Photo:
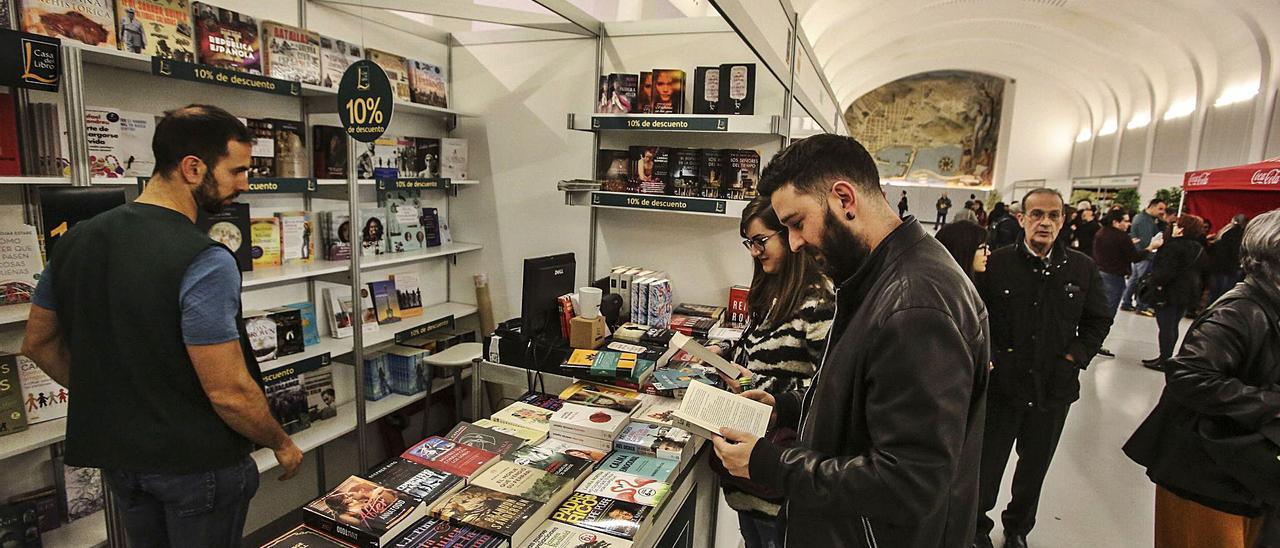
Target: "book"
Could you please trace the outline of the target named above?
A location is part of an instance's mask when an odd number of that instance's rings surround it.
[[[260,548],[349,548],[350,544],[327,534],[303,525],[298,526],[264,545]]]
[[[741,63],[737,64],[720,64],[720,72],[722,80],[719,90],[719,96],[718,113],[732,115],[749,115],[754,113],[756,67],[755,63]]]
[[[0,176],[19,176],[23,174],[22,159],[18,131],[17,114],[13,96],[8,93],[0,93]]]
[[[695,81],[692,99],[692,114],[719,114],[719,105],[721,90],[721,70],[719,66],[707,67],[695,67]]]
[[[683,148],[671,148],[668,155],[670,167],[669,186],[671,194],[678,196],[687,196],[694,197],[700,194],[700,180],[698,175],[699,165],[699,155],[697,149]]]
[[[413,137],[396,137],[393,154],[396,177],[407,178],[419,176],[417,170],[418,158],[417,139]],[[375,172],[375,178],[391,178],[387,176],[378,177]]]
[[[401,321],[398,299],[394,282],[390,280],[381,280],[368,283],[376,313],[377,322],[382,325]]]
[[[386,235],[386,208],[361,208],[360,217],[364,220],[361,232],[361,256],[374,256],[388,253],[389,248]]]
[[[698,149],[699,159],[698,175],[700,196],[704,198],[721,198],[721,189],[724,177],[723,166],[723,155],[720,149]]]
[[[364,397],[368,401],[376,401],[382,399],[391,394],[390,385],[390,373],[388,367],[388,361],[384,352],[372,352],[364,358],[364,368],[363,372],[365,391]]]
[[[293,434],[309,428],[311,424],[311,417],[308,411],[306,393],[301,376],[297,374],[294,367],[283,367],[263,373],[264,390],[271,414],[287,434]]]
[[[401,56],[372,48],[365,48],[366,58],[372,61],[384,70],[393,90],[394,97],[399,100],[409,102],[412,98],[406,59]]]
[[[456,180],[468,180],[468,143],[466,139],[450,138],[443,138],[439,140],[441,144],[440,157],[440,177]]]
[[[634,422],[625,426],[614,441],[614,449],[666,460],[682,461],[687,456],[687,452],[692,446],[690,433],[675,427]]]
[[[336,287],[325,287],[323,290],[328,309],[328,314],[327,318],[330,336],[336,338],[345,338],[353,335],[354,316],[349,287],[340,286]],[[375,321],[370,329],[369,325],[364,326],[366,333],[378,328]]]
[[[654,69],[653,74],[653,114],[680,114],[685,112],[684,97],[685,71],[676,69]]]
[[[24,398],[24,392],[21,382],[21,374],[18,354],[0,355],[0,436],[6,435],[26,430],[28,425],[26,408],[28,404]]]
[[[85,468],[63,465],[63,480],[66,513],[65,517],[69,523],[84,517],[90,516],[102,510],[104,503],[104,492],[100,469],[92,468]]]
[[[23,224],[0,224],[0,305],[10,305],[30,302],[43,269],[39,241],[35,227]]]
[[[736,285],[729,288],[728,311],[727,322],[735,324],[746,324],[749,318],[748,299],[750,288],[746,286]]]
[[[262,26],[263,48],[263,69],[267,76],[284,80],[316,85],[321,84],[321,74],[320,37],[318,33],[272,21],[263,21]]]
[[[421,316],[423,312],[422,292],[419,278],[416,274],[402,273],[392,274],[391,278],[396,288],[397,298],[402,317],[407,318]]]
[[[566,442],[600,452],[602,456],[612,450],[612,440],[589,436],[579,433],[561,429],[552,429],[549,435],[549,439],[554,439]]]
[[[600,75],[593,112],[596,113],[607,113],[609,107],[608,103],[609,99],[609,86],[608,75]]]
[[[631,168],[630,150],[622,150],[600,149],[597,154],[597,167],[596,180],[600,182],[602,190],[613,192],[627,192],[630,178]]]
[[[630,541],[554,521],[549,521],[532,534],[525,545],[520,548],[630,548],[634,545]]]
[[[753,150],[729,150],[725,153],[724,178],[723,196],[730,199],[749,200],[755,198],[760,175],[760,158],[759,153]]]
[[[39,527],[39,515],[36,506],[30,503],[14,504],[0,505],[0,540],[3,540],[6,547],[21,548],[33,547],[37,548],[41,546],[41,531]]]
[[[313,172],[315,177],[321,179],[345,179],[347,175],[347,136],[342,127],[322,125],[314,125],[313,130]]]
[[[557,475],[533,468],[523,466],[511,461],[501,460],[476,477],[470,484],[541,503],[559,504],[573,489],[574,483],[572,478]]]
[[[415,60],[409,60],[408,64],[411,95],[412,102],[443,108],[448,108],[448,86],[444,71],[440,66]]]
[[[301,311],[297,309],[288,307],[274,307],[265,311],[270,319],[276,324],[277,344],[277,358],[303,352],[305,348],[305,336]]]
[[[413,161],[407,171],[417,177],[435,178],[442,177],[441,170],[441,139],[417,137],[412,139],[413,153]]]
[[[712,329],[719,325],[719,320],[715,319],[677,314],[672,314],[669,326],[669,328],[687,336],[706,339]]]
[[[644,71],[639,74],[639,81],[636,100],[632,105],[632,113],[653,113],[653,72],[649,71]]]
[[[274,128],[274,172],[276,177],[295,178],[305,178],[311,175],[308,165],[305,135],[305,127],[302,122],[287,120],[272,120]]]
[[[415,462],[397,457],[391,459],[375,468],[365,477],[369,480],[383,486],[392,488],[417,498],[429,505],[454,493],[465,485],[461,477],[444,472],[435,470]]]
[[[703,346],[694,339],[678,332],[672,336],[669,343],[669,348],[686,352],[696,358],[702,363],[713,367],[730,379],[736,379],[741,375],[741,371],[736,365],[729,362],[722,357]]]
[[[155,117],[150,114],[125,111],[109,108],[85,106],[85,123],[91,176],[95,178],[117,179],[127,177],[150,176],[155,169],[155,159],[151,147],[156,125]]]
[[[651,378],[649,383],[644,386],[644,391],[648,394],[671,398],[682,398],[691,384],[702,384],[719,387],[722,383],[717,376],[713,378],[712,368],[690,365],[682,365],[678,367],[668,367],[656,370]]]
[[[394,393],[412,396],[423,392],[428,389],[428,380],[425,373],[426,368],[425,357],[431,353],[427,350],[405,346],[393,345],[385,350],[387,359],[388,377],[390,390]]]
[[[549,438],[535,446],[540,449],[566,454],[566,456],[581,458],[588,460],[594,463],[598,463],[606,457],[610,449],[597,449],[573,442],[560,439]]]
[[[406,450],[401,457],[440,471],[446,472],[469,479],[484,471],[497,460],[497,454],[436,436],[431,436]]]
[[[423,208],[421,211],[421,222],[425,236],[425,247],[432,247],[440,246],[442,242],[440,229],[441,225],[438,209],[434,208]]]
[[[196,61],[195,36],[191,11],[187,0],[116,0],[116,17],[118,21],[118,41],[121,50],[133,53],[191,63]]]
[[[670,176],[669,149],[664,147],[646,146],[631,146],[629,150],[631,161],[628,191],[649,194],[665,194]]]
[[[433,507],[432,512],[440,520],[484,530],[509,538],[513,546],[519,546],[540,525],[553,506],[529,500],[475,485],[470,485]]]
[[[197,42],[198,62],[217,67],[262,75],[261,42],[257,21],[252,17],[227,9],[196,1],[192,2]]]
[[[552,513],[553,520],[629,540],[633,540],[640,533],[641,523],[654,511],[651,507],[592,494],[575,492]]]
[[[100,46],[115,49],[117,45],[115,14],[112,2],[108,0],[20,0],[15,3],[20,15],[21,31],[30,33],[76,41],[92,46]]]
[[[658,278],[650,282],[647,287],[649,292],[647,302],[649,324],[654,327],[666,328],[670,326],[673,304],[673,296],[670,279],[666,278]]]
[[[516,401],[525,403],[553,411],[557,410],[563,405],[564,401],[558,397],[534,391],[529,391],[519,397]]]
[[[356,476],[350,476],[329,493],[304,506],[304,524],[359,546],[378,548],[387,543],[404,529],[426,515],[428,506],[418,499],[398,490],[386,487]]]
[[[608,93],[606,107],[604,112],[611,114],[625,114],[632,111],[632,104],[636,101],[639,84],[639,74],[609,74],[607,78]]]
[[[386,546],[394,548],[422,548],[426,547],[471,548],[511,548],[508,539],[489,532],[440,520],[434,517],[426,517],[413,524]]]
[[[251,159],[249,178],[267,178],[276,176],[275,165],[275,129],[273,120],[265,119],[241,119],[246,126],[253,135],[254,139],[251,150]]]
[[[522,447],[526,441],[521,438],[463,421],[458,423],[445,437],[450,440],[472,447],[482,449],[503,456],[507,455]]]
[[[206,232],[211,239],[224,245],[235,256],[240,272],[253,271],[253,248],[251,234],[250,206],[246,203],[237,203],[225,204],[217,214],[198,211],[197,226]]]
[[[692,303],[681,303],[673,309],[673,313],[689,316],[713,319],[717,320],[723,318],[726,308],[722,306],[709,305]]]
[[[630,413],[609,409],[585,406],[573,403],[567,403],[552,415],[550,423],[553,432],[560,431],[577,434],[582,436],[604,440],[613,440],[629,420]]]
[[[60,495],[56,486],[49,486],[11,496],[7,502],[12,505],[21,505],[26,504],[33,505],[37,514],[38,527],[41,533],[47,532],[59,528],[62,524],[62,509],[60,505]]]
[[[306,264],[311,263],[314,257],[314,221],[311,213],[304,211],[292,211],[290,212],[276,212],[275,217],[279,220],[280,236],[280,255],[282,264]]]
[[[603,350],[595,350],[575,349],[561,367],[567,374],[609,379],[629,376],[635,368],[638,358],[638,354]]]
[[[573,456],[544,447],[536,446],[524,446],[506,454],[502,458],[513,463],[535,469],[551,474],[571,479],[575,484],[594,467],[594,461],[580,456]]]
[[[339,86],[342,76],[350,65],[364,57],[361,47],[357,44],[336,39],[322,35],[320,39],[321,71],[321,85],[328,88],[335,88]]]
[[[474,422],[474,425],[519,438],[528,444],[536,444],[540,443],[547,438],[548,432],[545,430],[540,430],[509,424],[497,422],[490,419],[481,419]]]
[[[675,475],[680,465],[678,461],[647,456],[619,450],[615,450],[606,457],[600,464],[598,470],[607,471],[622,472],[655,479],[659,481],[670,482]]]
[[[317,321],[316,308],[314,304],[310,302],[302,302],[283,305],[286,307],[298,310],[301,316],[305,346],[312,346],[320,343],[320,339]]]
[[[719,434],[720,430],[727,427],[761,437],[765,435],[772,411],[770,406],[741,396],[700,383],[694,383],[689,386],[682,400],[680,408],[672,416],[673,423],[680,428],[707,439]]]
[[[490,418],[494,421],[537,430],[546,431],[550,429],[551,419],[554,412],[550,410],[519,402],[514,402],[501,410],[492,414]]]
[[[250,230],[252,265],[253,269],[266,268],[278,266],[282,264],[281,247],[281,229],[280,220],[275,217],[256,217],[250,219]]]
[[[672,426],[671,416],[679,407],[680,400],[674,398],[645,394],[641,396],[639,405],[632,415],[633,422],[663,426]]]
[[[563,401],[594,407],[600,407],[631,413],[640,403],[640,393],[631,390],[583,381],[577,381],[559,394]]]
[[[671,492],[671,486],[667,483],[651,478],[623,472],[604,470],[598,470],[589,475],[574,491],[655,508],[659,508]]]
[[[297,362],[292,366],[299,374],[306,396],[307,413],[311,422],[333,418],[337,416],[336,395],[334,385],[332,361],[322,356],[318,356]]]
[[[352,231],[349,214],[341,211],[333,211],[329,212],[321,212],[321,218],[322,230],[324,234],[324,259],[332,261],[344,261],[350,259]]]
[[[391,190],[380,194],[386,211],[389,251],[395,253],[417,251],[425,248],[426,238],[426,233],[421,223],[421,204],[420,191],[414,190]]]
[[[277,352],[278,338],[276,330],[276,324],[265,311],[246,311],[243,315],[245,329],[248,335],[251,347],[259,364],[278,358]]]
[[[26,406],[27,424],[32,425],[66,417],[70,398],[69,391],[46,374],[30,359],[22,355],[14,355],[18,370],[23,396],[23,402]]]

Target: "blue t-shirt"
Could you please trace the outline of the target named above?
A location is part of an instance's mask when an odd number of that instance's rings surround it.
[[[240,338],[235,319],[239,312],[241,279],[235,258],[222,247],[212,246],[196,256],[184,274],[179,293],[182,313],[181,326],[184,343],[191,345],[206,345],[223,343]],[[51,262],[46,268],[38,283],[32,300],[35,305],[51,310],[56,310],[58,304],[52,286],[50,270],[55,265]]]

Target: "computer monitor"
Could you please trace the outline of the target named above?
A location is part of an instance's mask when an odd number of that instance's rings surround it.
[[[576,261],[573,252],[555,255],[525,259],[524,263],[521,313],[523,334],[531,340],[540,339],[561,339],[558,297],[575,291],[575,277]]]

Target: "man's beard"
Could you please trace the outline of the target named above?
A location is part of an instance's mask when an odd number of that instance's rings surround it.
[[[853,276],[865,261],[870,252],[869,247],[852,233],[850,229],[828,208],[824,215],[824,227],[819,250],[823,257],[822,266],[829,277],[837,286]]]
[[[234,193],[230,196],[221,198],[218,194],[218,186],[216,180],[211,172],[207,172],[200,185],[196,189],[192,190],[192,194],[195,201],[200,209],[209,214],[216,214],[223,210],[225,201],[236,198],[239,193]]]

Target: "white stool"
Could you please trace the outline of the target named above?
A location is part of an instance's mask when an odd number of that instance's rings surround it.
[[[424,359],[427,392],[424,399],[424,405],[421,434],[423,439],[430,435],[429,430],[429,412],[431,408],[433,396],[434,367],[438,367],[451,369],[454,383],[455,415],[457,421],[463,420],[463,386],[462,373],[465,368],[472,365],[482,357],[483,349],[482,343],[468,342],[453,346],[439,353],[430,355]]]

